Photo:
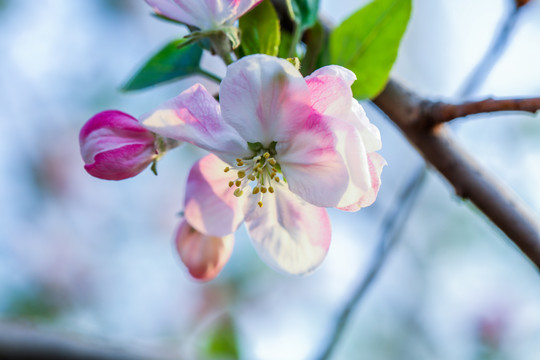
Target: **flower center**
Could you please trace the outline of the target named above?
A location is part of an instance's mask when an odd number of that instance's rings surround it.
[[[264,194],[272,194],[276,191],[272,185],[281,181],[276,167],[277,162],[267,151],[262,154],[257,155],[249,159],[236,159],[236,165],[231,167],[227,166],[224,170],[224,172],[235,171],[237,172],[237,179],[229,182],[229,187],[237,186],[233,194],[238,197],[242,196],[246,187],[253,182],[257,182],[252,191],[250,187],[252,195],[258,195],[259,199],[258,203],[259,207],[263,206],[262,198]]]

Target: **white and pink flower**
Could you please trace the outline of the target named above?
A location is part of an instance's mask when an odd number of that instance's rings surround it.
[[[145,0],[154,10],[158,14],[185,24],[193,26],[203,30],[210,30],[233,25],[236,20],[261,2],[263,0]]]
[[[327,66],[304,78],[294,66],[285,60],[263,55],[253,55],[241,59],[229,66],[220,88],[220,103],[200,84],[195,85],[140,119],[143,126],[161,136],[191,143],[213,153],[204,157],[193,166],[188,177],[184,212],[186,220],[198,233],[217,238],[226,238],[244,222],[256,248],[262,259],[277,270],[293,274],[303,274],[312,271],[322,262],[329,248],[331,237],[330,221],[325,207],[335,207],[348,211],[355,211],[371,204],[375,200],[380,184],[380,175],[385,162],[376,152],[381,146],[379,131],[367,118],[363,109],[353,98],[350,87],[356,76],[347,69],[337,66]]]

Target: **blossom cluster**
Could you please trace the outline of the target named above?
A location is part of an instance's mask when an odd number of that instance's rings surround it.
[[[318,267],[328,251],[331,239],[331,229],[327,208],[333,207],[346,211],[356,211],[374,202],[379,191],[381,171],[387,162],[376,152],[382,148],[379,131],[368,119],[361,105],[353,97],[350,86],[356,79],[354,73],[340,66],[326,66],[305,77],[287,60],[259,54],[241,58],[229,65],[220,86],[219,102],[200,84],[195,85],[137,119],[118,111],[105,111],[92,117],[82,129],[80,135],[81,152],[89,174],[104,179],[118,180],[135,176],[181,142],[189,143],[208,151],[207,155],[195,163],[188,174],[183,214],[175,237],[177,251],[192,277],[204,281],[214,278],[226,263],[232,251],[235,231],[244,223],[255,248],[262,259],[275,270],[291,274],[306,274]],[[251,0],[192,1],[182,0],[145,0],[160,14],[199,28],[206,29],[231,23],[259,2]]]

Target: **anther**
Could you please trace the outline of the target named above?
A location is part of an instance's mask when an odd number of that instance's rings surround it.
[[[245,177],[245,171],[241,171],[243,170],[239,171],[238,172],[238,178],[240,178],[240,179],[244,177]]]
[[[279,183],[280,182],[280,178],[276,176],[274,180]]]
[[[265,187],[261,187],[261,191],[263,194],[267,192],[267,188]]]
[[[238,189],[235,190],[234,193],[235,196],[238,197],[242,196],[243,192],[242,190],[238,188]]]
[[[271,156],[270,155],[268,152],[265,152],[263,155],[264,158],[267,159]]]
[[[234,185],[234,181],[229,181],[229,185],[228,183],[229,187],[232,187]]]
[[[261,209],[263,205],[262,201],[259,201],[258,204]]]
[[[258,193],[259,193],[259,188],[257,187],[256,186],[253,190],[252,194],[254,194],[254,195]]]
[[[276,160],[274,158],[270,158],[268,161],[272,166],[276,165]]]
[[[268,189],[268,190],[270,193],[274,193],[274,189],[271,185]]]
[[[225,167],[224,172],[227,172],[231,169],[229,167]]]
[[[250,174],[248,177],[249,180],[254,181],[256,179],[254,175]]]
[[[238,188],[240,186],[242,182],[240,180],[236,180],[235,183],[235,184]]]

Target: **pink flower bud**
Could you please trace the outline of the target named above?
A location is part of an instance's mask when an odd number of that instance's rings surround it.
[[[82,128],[79,136],[80,148],[86,171],[94,177],[110,180],[121,180],[135,176],[145,169],[155,158],[157,154],[155,146],[155,135],[139,124],[138,120],[129,115],[119,111],[109,110],[97,114],[88,121]]]
[[[234,244],[234,235],[232,234],[222,237],[218,237],[202,234],[195,229],[183,219],[178,229],[175,238],[176,248],[182,261],[193,278],[200,281],[209,281],[216,277],[225,265],[231,255]]]

